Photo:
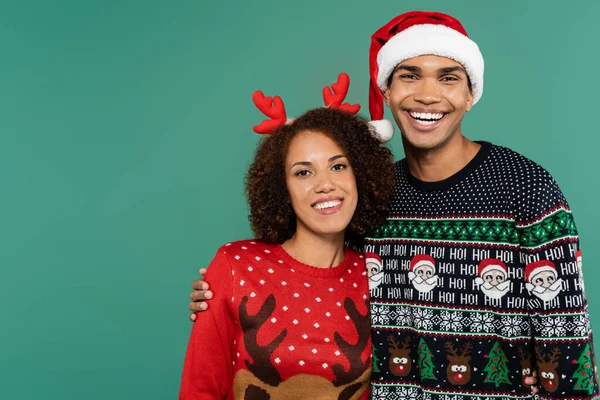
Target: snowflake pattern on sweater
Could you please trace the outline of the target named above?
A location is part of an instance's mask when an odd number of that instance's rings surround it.
[[[585,399],[598,397],[598,383],[592,336],[583,283],[581,254],[577,232],[569,206],[553,178],[540,166],[509,149],[481,142],[482,146],[475,158],[461,171],[444,181],[432,183],[419,181],[410,174],[405,159],[397,163],[395,196],[386,223],[367,238],[365,251],[380,256],[382,273],[377,283],[371,285],[371,307],[374,353],[372,384],[372,399],[422,399],[465,400],[489,398],[518,399],[532,397],[523,379],[537,368],[541,389],[540,398]]]
[[[367,274],[363,255],[350,249],[346,249],[343,263],[333,268],[317,268],[296,261],[279,245],[270,245],[257,241],[239,241],[221,247],[210,265],[205,278],[215,293],[207,311],[198,313],[191,334],[185,361],[180,394],[182,400],[203,399],[294,400],[307,398],[361,400],[368,399],[370,392],[369,384],[372,361],[372,353]]]

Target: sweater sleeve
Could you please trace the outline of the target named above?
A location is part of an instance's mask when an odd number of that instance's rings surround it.
[[[541,390],[540,397],[544,399],[589,399],[598,397],[598,383],[591,328],[582,273],[579,240],[572,213],[562,193],[553,178],[542,169],[537,176],[540,189],[535,193],[531,193],[526,206],[530,219],[519,221],[517,229],[521,248],[521,261],[524,268],[524,275],[533,344],[532,350]]]
[[[214,296],[207,310],[197,313],[197,318],[193,326],[186,353],[179,396],[179,400],[199,400],[224,399],[231,390],[233,379],[232,357],[231,355],[234,329],[234,317],[230,306],[232,294],[232,268],[223,249],[220,249],[210,264],[204,280],[211,285]]]

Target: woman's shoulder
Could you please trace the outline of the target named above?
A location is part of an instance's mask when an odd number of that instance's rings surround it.
[[[255,239],[245,239],[229,242],[220,246],[218,251],[225,251],[230,250],[228,251],[238,250],[267,249],[270,247],[276,246],[274,245],[265,243],[261,240]]]
[[[349,260],[351,260],[356,263],[363,264],[364,266],[365,262],[365,254],[361,251],[359,251],[353,248],[346,246],[345,249],[345,253]]]
[[[272,252],[272,250],[279,245],[273,244],[268,244],[260,240],[254,239],[247,239],[230,242],[220,246],[216,253],[216,257],[222,257],[224,256],[234,262],[241,261],[250,258],[256,259],[256,257],[265,258]]]

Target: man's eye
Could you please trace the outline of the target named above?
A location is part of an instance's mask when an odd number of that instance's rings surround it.
[[[333,166],[332,169],[333,170],[337,171],[342,170],[346,168],[346,165],[342,164],[337,164]]]
[[[447,82],[458,81],[458,78],[457,78],[453,76],[445,76],[441,78],[442,81]]]
[[[413,74],[402,74],[398,76],[401,79],[405,79],[410,80],[418,78]]]

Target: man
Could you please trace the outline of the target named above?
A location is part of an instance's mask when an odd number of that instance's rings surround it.
[[[406,159],[397,162],[395,194],[386,224],[366,238],[365,252],[380,255],[386,279],[371,291],[372,334],[374,349],[372,392],[374,399],[435,398],[490,398],[519,399],[530,396],[529,380],[522,377],[539,369],[543,398],[585,399],[599,397],[588,311],[576,258],[579,242],[571,211],[555,181],[543,168],[511,150],[488,143],[470,141],[462,135],[462,118],[482,97],[484,62],[478,47],[469,37],[459,21],[445,14],[413,11],[396,17],[373,34],[370,55],[370,112],[374,122],[383,119],[383,102],[388,106],[401,132]],[[415,361],[407,364],[400,375],[394,368],[398,343],[411,342],[410,357]],[[428,290],[415,286],[417,258],[422,263],[423,283],[427,273],[435,274],[435,285]],[[210,293],[199,290],[191,295],[193,300],[209,299]],[[193,287],[207,289],[207,284],[197,280]],[[207,306],[190,303],[190,310],[195,311]]]

